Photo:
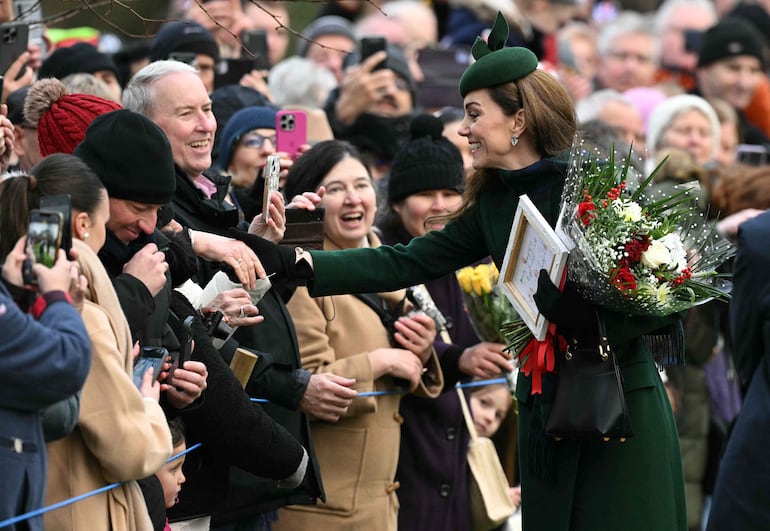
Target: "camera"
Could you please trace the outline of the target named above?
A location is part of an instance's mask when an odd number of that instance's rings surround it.
[[[427,290],[423,285],[413,286],[407,289],[407,298],[414,306],[416,311],[421,311],[433,319],[436,325],[437,332],[439,332],[447,328],[447,320],[438,308]]]
[[[201,314],[201,317],[206,329],[207,333],[210,337],[222,340],[225,340],[232,334],[233,330],[228,324],[223,321],[224,315],[221,311],[218,310],[210,313]]]

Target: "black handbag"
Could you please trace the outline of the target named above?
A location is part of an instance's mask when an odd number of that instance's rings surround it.
[[[609,344],[603,321],[596,312],[598,323],[599,343],[586,347],[574,344],[568,348],[558,362],[558,378],[554,400],[544,433],[557,438],[590,440],[595,439],[618,439],[622,441],[634,435],[627,409],[622,383],[622,378],[615,355]]]

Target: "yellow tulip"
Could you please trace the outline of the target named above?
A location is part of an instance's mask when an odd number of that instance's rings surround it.
[[[472,291],[471,276],[472,268],[467,267],[458,271],[456,274],[458,281],[463,292],[470,294]]]

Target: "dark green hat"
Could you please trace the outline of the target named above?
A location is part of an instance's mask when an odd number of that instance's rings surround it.
[[[462,97],[474,90],[490,87],[514,81],[535,70],[538,64],[537,58],[533,52],[523,47],[503,47],[508,37],[509,27],[503,16],[499,11],[486,43],[481,37],[477,37],[472,48],[472,54],[476,61],[466,69],[459,83],[459,92]]]

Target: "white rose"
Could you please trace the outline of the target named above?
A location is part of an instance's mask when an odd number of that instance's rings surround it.
[[[641,261],[643,264],[653,270],[657,270],[663,266],[667,266],[671,264],[671,256],[666,245],[659,240],[652,240],[648,249],[642,254]]]

